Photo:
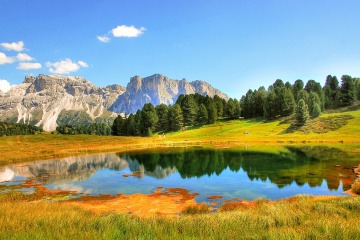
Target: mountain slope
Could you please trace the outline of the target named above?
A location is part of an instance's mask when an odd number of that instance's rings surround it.
[[[151,103],[155,106],[162,103],[169,105],[174,104],[180,94],[187,94],[198,93],[204,95],[208,95],[212,97],[216,95],[227,100],[229,97],[211,86],[207,83],[202,81],[187,82],[186,80],[172,80],[165,76],[158,74],[144,78],[137,76],[131,78],[126,88],[116,84],[101,88],[96,86],[84,78],[75,76],[62,76],[52,75],[50,76],[41,74],[36,77],[27,76],[22,83],[12,88],[6,93],[0,91],[0,121],[21,122],[43,127],[45,131],[54,131],[58,125],[67,124],[77,125],[95,122],[111,122],[114,117],[119,113],[132,113],[142,108],[145,103]]]
[[[27,76],[22,84],[16,86],[9,90],[9,92],[0,94],[0,121],[12,121],[28,123],[43,127],[44,131],[52,131],[56,129],[58,118],[64,116],[68,115],[69,111],[74,111],[83,113],[88,119],[88,121],[95,121],[102,118],[106,118],[116,115],[107,110],[117,98],[119,94],[123,93],[125,89],[118,85],[114,85],[103,88],[97,87],[85,79],[80,77],[72,77],[40,75],[36,77]]]
[[[142,108],[145,103],[151,103],[155,106],[162,104],[171,105],[175,103],[179,95],[184,94],[184,95],[198,93],[202,95],[208,95],[212,97],[216,95],[226,100],[230,97],[216,89],[206,82],[197,80],[198,81],[189,82],[185,80],[174,80],[160,74],[157,74],[144,78],[137,76],[131,78],[124,93],[116,100],[110,108],[111,111],[119,113],[127,113],[125,114],[133,113]]]

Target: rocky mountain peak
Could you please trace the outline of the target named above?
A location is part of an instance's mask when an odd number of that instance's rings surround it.
[[[209,84],[203,81],[196,81],[189,83],[186,79],[178,80],[174,80],[160,74],[155,74],[148,77],[142,78],[139,76],[135,76],[131,78],[126,90],[124,94],[120,95],[118,98],[110,108],[111,111],[119,113],[124,113],[128,114],[133,113],[142,108],[145,103],[151,103],[155,106],[162,104],[171,105],[175,103],[179,95],[184,94],[191,94],[198,93],[204,95],[208,95],[212,97],[216,95],[227,100],[228,100],[228,96],[220,91],[214,88]]]
[[[0,93],[0,121],[24,122],[43,127],[44,131],[54,131],[59,124],[82,124],[96,121],[98,122],[109,121],[119,113],[133,113],[142,108],[145,103],[151,103],[155,106],[163,103],[167,105],[171,105],[175,103],[180,94],[191,94],[198,93],[204,95],[208,95],[212,97],[216,95],[224,99],[228,100],[228,96],[213,87],[209,84],[203,81],[194,81],[189,83],[186,79],[178,80],[171,79],[164,75],[158,74],[143,78],[139,76],[132,77],[126,88],[116,84],[110,85],[106,87],[97,87],[89,81],[82,77],[74,76],[46,75],[41,74],[35,77],[33,76],[26,76],[23,83],[12,88],[6,93]]]

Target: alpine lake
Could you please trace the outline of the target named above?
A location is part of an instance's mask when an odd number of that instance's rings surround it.
[[[350,189],[356,177],[352,169],[360,163],[360,154],[345,152],[337,148],[320,146],[305,146],[285,146],[273,151],[263,151],[259,149],[210,149],[199,147],[170,148],[122,153],[113,153],[79,156],[9,165],[0,167],[0,192],[19,191],[32,194],[35,190],[34,185],[39,185],[51,190],[68,191],[73,199],[82,196],[96,196],[124,194],[128,195],[137,193],[149,194],[159,188],[180,188],[196,194],[195,201],[210,203],[215,199],[220,203],[225,200],[243,199],[250,200],[262,198],[273,200],[286,198],[301,194],[317,196],[321,195],[334,196],[346,196],[345,191]]]

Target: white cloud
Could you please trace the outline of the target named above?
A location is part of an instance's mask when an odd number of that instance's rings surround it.
[[[68,74],[71,72],[75,72],[79,70],[81,66],[82,67],[86,67],[88,66],[87,63],[86,63],[82,61],[74,62],[70,59],[66,59],[61,61],[53,63],[49,62],[46,63],[46,67],[48,67],[50,72],[52,73],[61,74]]]
[[[88,66],[88,64],[86,62],[82,61],[78,61],[78,65],[79,65],[84,68],[87,68]]]
[[[117,26],[117,27],[111,30],[111,34],[112,33],[114,37],[137,37],[143,34],[146,29],[147,28],[142,27],[139,29],[138,29],[133,26],[132,26],[120,25],[122,26]]]
[[[24,50],[24,42],[22,41],[18,41],[20,42],[6,43],[1,43],[0,45],[4,48],[9,51],[11,51],[11,50],[19,52]]]
[[[18,59],[16,60],[23,61],[32,61],[33,59],[32,57],[24,53],[18,53],[16,57]]]
[[[10,64],[14,62],[15,62],[16,59],[13,57],[9,57],[4,54],[5,53],[0,52],[0,65],[6,64]]]
[[[4,92],[6,92],[10,90],[11,88],[12,87],[16,85],[10,85],[10,83],[6,80],[4,80],[0,79],[0,90]]]
[[[25,62],[21,62],[20,64],[19,62],[17,69],[23,70],[38,69],[42,68],[42,65],[39,63]]]
[[[97,36],[97,39],[102,42],[105,43],[109,42],[110,40],[110,38],[106,36]]]

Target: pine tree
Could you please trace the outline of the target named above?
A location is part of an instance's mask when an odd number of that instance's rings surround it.
[[[325,98],[325,108],[328,109],[334,108],[338,106],[337,105],[338,103],[336,102],[337,98],[337,96],[339,93],[339,83],[337,77],[335,76],[328,75],[323,89],[324,90]]]
[[[144,105],[141,111],[140,125],[141,135],[145,136],[149,136],[155,129],[156,124],[158,120],[158,115],[157,117],[156,111],[154,107],[151,103],[148,103]]]
[[[277,113],[276,108],[277,104],[277,100],[276,95],[274,91],[275,90],[270,89],[264,103],[264,116],[268,119],[270,120],[275,118]]]
[[[123,134],[122,130],[123,131],[124,120],[119,114],[115,119],[112,126],[112,135],[118,136],[122,136]]]
[[[174,106],[170,106],[168,112],[168,122],[167,120],[168,125],[167,129],[170,131],[176,131],[180,130],[183,126],[183,117],[181,108],[179,104],[175,104]]]
[[[355,82],[349,75],[343,75],[341,79],[342,81],[340,89],[340,106],[349,106],[353,104],[356,99],[356,95]]]
[[[195,123],[197,111],[197,106],[195,101],[193,95],[186,95],[181,102],[181,107],[183,115],[184,123],[185,126],[191,126]]]
[[[308,107],[304,100],[302,99],[301,98],[297,105],[296,110],[296,118],[298,121],[298,123],[302,125],[306,123],[309,118],[309,114]]]
[[[313,92],[311,92],[309,96],[308,105],[308,109],[311,116],[312,117],[318,117],[320,115],[321,111],[320,105],[321,105],[320,99],[317,93]],[[318,108],[320,109],[317,109]]]
[[[204,104],[201,104],[199,108],[197,120],[198,124],[202,125],[207,123],[208,121],[208,112]]]

